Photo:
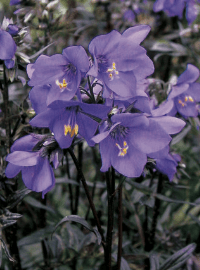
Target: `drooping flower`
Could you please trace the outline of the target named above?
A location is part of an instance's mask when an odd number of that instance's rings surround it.
[[[156,169],[167,176],[171,182],[173,180],[174,176],[177,171],[178,162],[180,162],[181,158],[178,154],[176,154],[174,155],[169,153],[169,148],[168,146],[163,149],[157,152],[152,153],[148,154],[149,157],[154,159],[156,163],[155,166]]]
[[[0,29],[0,59],[3,60],[4,60],[5,64],[8,69],[12,68],[14,66],[14,62],[13,58],[15,54],[17,47],[10,33],[9,32],[9,27],[7,32],[7,22],[8,22],[11,20],[4,18],[2,25]]]
[[[38,192],[42,192],[42,196],[43,196],[54,187],[55,183],[54,173],[50,164],[52,161],[54,168],[57,168],[60,160],[62,156],[62,151],[59,147],[53,136],[43,135],[30,134],[19,139],[15,141],[11,149],[11,153],[5,158],[9,163],[6,168],[5,174],[8,178],[12,178],[16,176],[21,170],[22,174],[22,178],[24,183],[26,187],[34,191]]]
[[[162,11],[166,12],[169,17],[178,16],[180,20],[181,19],[182,19],[184,9],[186,6],[186,18],[189,24],[191,24],[196,18],[198,14],[198,8],[196,2],[200,2],[199,0],[195,1],[195,0],[157,0],[154,4],[153,10],[156,12]]]
[[[100,133],[92,139],[97,143],[99,143],[102,163],[101,171],[106,172],[111,165],[120,173],[128,177],[139,177],[141,174],[147,161],[148,154],[159,151],[167,146],[171,140],[171,138],[165,130],[154,119],[148,118],[145,115],[136,113],[122,113],[120,114],[116,114],[107,119],[100,127]]]
[[[181,114],[184,118],[191,117],[196,117],[198,114],[198,107],[197,102],[200,102],[200,83],[198,83],[194,82],[198,79],[199,75],[199,69],[196,67],[190,64],[188,64],[186,69],[179,77],[175,86],[172,86],[172,89],[168,97],[168,101],[170,104],[173,100],[173,106],[170,112],[171,115],[175,115],[177,112]]]
[[[11,6],[14,5],[20,4],[21,0],[10,0],[10,4]]]
[[[50,85],[51,87],[47,97],[47,106],[54,101],[60,99],[65,100],[69,100],[73,98],[77,91],[81,81],[81,78],[85,75],[89,68],[89,62],[87,54],[82,46],[71,46],[63,50],[62,54],[56,54],[52,56],[48,56],[44,55],[39,56],[35,63],[31,65],[31,69],[28,65],[27,72],[30,78],[29,85],[32,86],[37,86]],[[37,99],[40,99],[39,95]],[[34,92],[34,88],[32,91]]]
[[[138,82],[144,79],[154,71],[154,67],[152,62],[146,54],[146,51],[140,44],[150,31],[150,27],[146,25],[140,25],[128,29],[121,35],[118,31],[114,30],[108,34],[95,37],[89,44],[89,50],[94,60],[94,64],[89,70],[88,74],[102,81],[104,86],[103,96],[108,98],[108,94],[110,99],[117,99],[124,100],[129,98],[133,98],[136,94],[136,87]]]
[[[34,117],[30,122],[31,125],[38,127],[48,127],[54,134],[56,140],[59,144],[61,148],[66,148],[70,147],[75,136],[79,135],[86,139],[89,145],[94,145],[94,142],[90,140],[94,135],[98,126],[98,122],[90,117],[97,117],[101,119],[106,118],[107,114],[110,110],[110,107],[98,104],[88,104],[76,101],[68,101],[58,100],[51,103],[48,107],[48,109]]]
[[[135,15],[133,11],[134,10],[128,9],[124,12],[124,13],[123,17],[125,21],[126,20],[130,22],[133,22],[131,21],[135,20]]]

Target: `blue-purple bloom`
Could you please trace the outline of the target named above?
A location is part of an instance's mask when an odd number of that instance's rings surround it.
[[[158,12],[162,10],[162,11],[166,12],[168,16],[172,17],[174,16],[178,16],[180,20],[181,18],[182,20],[183,12],[184,8],[186,7],[186,18],[189,24],[191,24],[196,18],[198,14],[198,8],[195,0],[157,0],[154,4],[153,10],[155,11],[153,12]],[[199,0],[196,1],[199,2],[200,2]]]
[[[8,178],[12,178],[16,176],[21,170],[22,174],[22,178],[24,183],[27,188],[37,192],[42,192],[42,197],[55,186],[55,180],[53,170],[50,164],[52,162],[54,168],[57,168],[62,156],[62,150],[58,146],[53,136],[43,135],[30,134],[15,141],[11,149],[11,153],[5,158],[9,163],[7,166],[5,173]]]
[[[135,15],[133,11],[134,10],[129,9],[125,11],[123,16],[124,20],[126,20],[130,22],[131,22],[135,19]]]
[[[28,67],[27,71],[30,78],[29,85],[32,86],[37,86],[50,85],[51,87],[47,97],[47,105],[58,99],[69,100],[73,98],[77,91],[79,87],[82,78],[86,73],[89,69],[89,60],[87,54],[82,46],[71,46],[63,50],[62,54],[56,54],[52,56],[40,55],[34,64],[30,64],[32,68]],[[34,92],[34,87],[31,91]]]
[[[173,180],[174,176],[177,171],[178,162],[180,162],[181,158],[178,154],[174,154],[174,155],[169,153],[169,146],[168,146],[163,149],[157,152],[153,153],[151,153],[148,155],[149,157],[154,159],[156,163],[155,166],[156,169],[167,176],[171,182]]]
[[[79,135],[86,139],[86,140],[91,147],[95,144],[91,139],[94,135],[98,126],[98,122],[92,118],[98,117],[99,120],[106,118],[107,114],[110,110],[110,107],[98,104],[88,104],[76,101],[68,101],[58,100],[51,103],[48,107],[48,109],[35,116],[30,122],[31,125],[38,127],[48,127],[54,134],[56,140],[59,144],[61,148],[66,148],[70,147],[75,136]]]
[[[146,54],[146,51],[140,44],[150,31],[150,27],[146,25],[140,25],[128,29],[121,35],[118,31],[114,30],[108,34],[95,37],[89,44],[89,50],[93,58],[94,62],[88,73],[88,74],[100,80],[103,84],[103,97],[107,98],[123,100],[132,98],[136,96],[137,83],[144,79],[148,76],[153,73],[154,69],[153,63]]]
[[[100,127],[99,131],[100,133],[93,138],[94,142],[99,143],[102,163],[101,171],[106,172],[111,165],[120,173],[128,177],[139,177],[141,174],[147,161],[147,157],[152,153],[160,151],[170,143],[171,139],[168,132],[170,127],[163,128],[159,122],[142,114],[134,113],[122,113],[120,114],[116,114],[107,119]]]
[[[21,0],[10,0],[10,4],[11,6],[14,5],[20,4]]]
[[[184,118],[191,117],[196,117],[198,114],[198,107],[197,102],[200,102],[200,83],[198,83],[194,82],[198,79],[199,75],[199,69],[196,67],[190,64],[188,64],[186,69],[179,77],[175,86],[172,86],[172,89],[168,97],[168,101],[166,105],[171,103],[173,100],[173,106],[169,114],[174,116],[177,112],[181,114]]]
[[[14,61],[11,59],[14,57],[17,47],[11,35],[11,34],[6,31],[2,29],[0,29],[0,59],[5,61],[5,64],[8,69],[12,68],[14,65]]]

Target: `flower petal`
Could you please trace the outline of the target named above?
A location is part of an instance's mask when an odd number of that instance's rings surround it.
[[[38,152],[30,152],[20,151],[16,151],[10,154],[6,157],[6,161],[7,161],[15,165],[22,166],[33,166],[37,164],[38,160],[38,156],[39,156]]]
[[[159,117],[156,117],[152,119],[157,122],[168,134],[175,134],[181,131],[186,124],[184,121],[175,117],[167,116],[163,116]]]
[[[11,59],[12,59],[16,51],[17,47],[13,39],[9,33],[0,29],[0,59],[4,60]]]
[[[9,163],[6,168],[5,173],[6,177],[8,178],[12,178],[14,177],[21,171],[22,167],[22,166],[15,165],[11,163]]]
[[[131,128],[129,128],[130,132],[129,133],[130,139],[135,148],[136,148],[145,153],[149,153],[156,152],[162,149],[166,146],[168,145],[171,140],[171,138],[163,129],[157,122],[152,119],[149,119],[149,126],[142,126]]]
[[[193,65],[192,64],[188,64],[186,70],[180,75],[178,79],[177,84],[193,83],[194,82],[198,79],[199,75],[199,69]]]

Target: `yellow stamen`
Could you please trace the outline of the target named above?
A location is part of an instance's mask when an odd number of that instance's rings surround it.
[[[64,135],[67,136],[68,132],[71,133],[71,126],[69,125],[64,125]]]
[[[185,103],[180,100],[178,101],[180,105],[181,104],[184,108],[185,104]]]
[[[125,156],[127,153],[128,148],[129,148],[127,143],[125,140],[123,143],[123,148],[118,144],[116,142],[116,145],[120,151],[119,150],[118,156]]]
[[[64,125],[64,135],[67,136],[68,134],[69,133],[72,138],[73,136],[78,134],[78,130],[79,128],[77,124],[74,125],[76,126],[72,129],[73,128],[69,125]]]
[[[194,102],[194,99],[190,96],[187,98],[192,102]]]
[[[112,68],[108,68],[107,71],[109,73],[109,77],[112,81],[113,79],[113,75],[118,75],[119,73],[116,69],[116,64],[114,61],[112,64]]]
[[[75,131],[75,135],[79,134],[78,133],[78,130],[79,128],[77,124],[76,124],[74,129]]]
[[[189,99],[190,102],[194,102],[194,99],[190,96],[185,96],[185,101],[186,103]]]
[[[56,79],[56,83],[60,88],[61,89],[68,87],[67,86],[66,80],[64,78],[62,83],[61,83],[57,80]]]

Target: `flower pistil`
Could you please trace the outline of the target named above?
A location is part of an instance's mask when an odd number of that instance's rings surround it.
[[[56,80],[56,84],[60,87],[62,93],[63,90],[64,92],[64,90],[67,86],[68,85],[65,79],[64,78],[62,83],[59,82],[59,80]]]
[[[127,143],[125,140],[123,143],[123,149],[117,142],[116,145],[118,147],[119,151],[118,156],[120,156],[124,157],[127,153],[128,148],[129,148]]]
[[[109,74],[110,81],[111,80],[113,80],[113,75],[118,75],[119,73],[116,69],[116,64],[114,61],[112,64],[112,68],[108,68],[107,71]]]

